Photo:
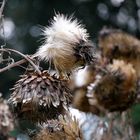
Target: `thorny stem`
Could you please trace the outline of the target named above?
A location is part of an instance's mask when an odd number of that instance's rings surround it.
[[[6,51],[7,50],[7,51],[10,51],[16,53],[22,56],[25,60],[22,60],[17,62],[2,69],[0,69],[0,73],[6,70],[8,70],[9,68],[19,65],[25,62],[28,61],[35,69],[37,71],[39,75],[41,75],[41,72],[38,67],[33,62],[29,56],[25,55],[24,54],[16,50],[13,49],[9,49],[10,48],[0,49],[0,51]],[[27,60],[25,61],[25,60]]]

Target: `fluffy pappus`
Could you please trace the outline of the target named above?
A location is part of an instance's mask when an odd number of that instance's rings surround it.
[[[102,55],[102,56],[106,58],[110,61],[112,61],[112,59],[121,59],[129,63],[133,64],[133,65],[136,70],[138,76],[140,76],[140,40],[139,40],[133,36],[120,30],[114,29],[110,29],[104,28],[100,31],[99,38],[99,48],[101,49]]]
[[[77,20],[70,17],[65,16],[62,14],[59,14],[55,15],[52,21],[50,26],[46,27],[43,29],[43,33],[45,40],[42,46],[41,45],[36,54],[41,60],[49,61],[48,62],[54,65],[56,70],[58,71],[60,75],[63,74],[71,72],[74,69],[82,65],[86,65],[84,64],[89,63],[93,60],[93,56],[95,52],[95,48],[93,44],[88,39],[89,35],[88,35],[87,31],[82,24],[80,24]]]
[[[113,60],[113,64],[111,64],[107,65],[106,69],[107,73],[103,75],[100,81],[96,87],[95,88],[94,95],[97,100],[99,105],[110,111],[121,111],[125,110],[131,106],[134,102],[136,98],[137,83],[137,79],[136,72],[132,65],[127,63],[122,60]]]

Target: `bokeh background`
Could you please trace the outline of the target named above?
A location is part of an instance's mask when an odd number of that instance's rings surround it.
[[[62,13],[68,15],[73,15],[77,18],[85,25],[87,29],[90,34],[92,40],[97,44],[98,40],[98,33],[104,26],[122,29],[123,30],[139,38],[140,38],[140,0],[7,0],[7,2],[4,11],[4,19],[1,24],[0,29],[0,45],[4,45],[6,42],[6,47],[15,49],[25,54],[31,54],[35,53],[37,49],[41,44],[40,38],[41,40],[40,32],[41,34],[40,26],[44,26],[49,25],[49,20],[53,17],[55,12],[58,13]],[[23,73],[25,69],[18,67],[0,74],[0,91],[6,99],[9,96],[10,92],[9,90],[13,85],[18,78],[18,75]],[[140,106],[138,105],[133,107],[133,111],[132,114],[134,126],[138,135],[139,135],[140,131]],[[22,58],[16,55],[14,59],[18,60]],[[0,65],[1,68],[4,65]],[[3,31],[4,28],[4,33]]]

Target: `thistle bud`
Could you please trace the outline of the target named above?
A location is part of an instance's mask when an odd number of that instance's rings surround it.
[[[67,108],[71,100],[71,95],[70,91],[67,86],[67,81],[65,80],[60,80],[60,79],[50,75],[47,71],[43,71],[40,76],[35,72],[24,75],[22,77],[13,88],[13,92],[9,100],[11,104],[13,107],[14,112],[16,113],[18,117],[31,120],[35,122],[42,122],[51,119],[57,118],[59,115],[64,113],[66,108]]]

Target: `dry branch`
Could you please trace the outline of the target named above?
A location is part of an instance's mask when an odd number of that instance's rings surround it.
[[[0,49],[0,51],[4,52],[3,51],[10,51],[10,52],[14,52],[14,53],[18,54],[23,57],[25,60],[18,61],[18,63],[15,64],[15,63],[11,64],[11,66],[8,66],[3,69],[0,69],[0,72],[3,72],[4,70],[8,70],[8,68],[10,68],[12,66],[13,68],[14,66],[18,65],[27,61],[35,68],[35,70],[38,72],[39,75],[41,74],[41,72],[38,67],[33,63],[33,61],[31,60],[31,57],[27,55],[24,55],[24,54],[16,50],[13,49],[9,49],[10,48]],[[25,60],[27,60],[25,61]]]

